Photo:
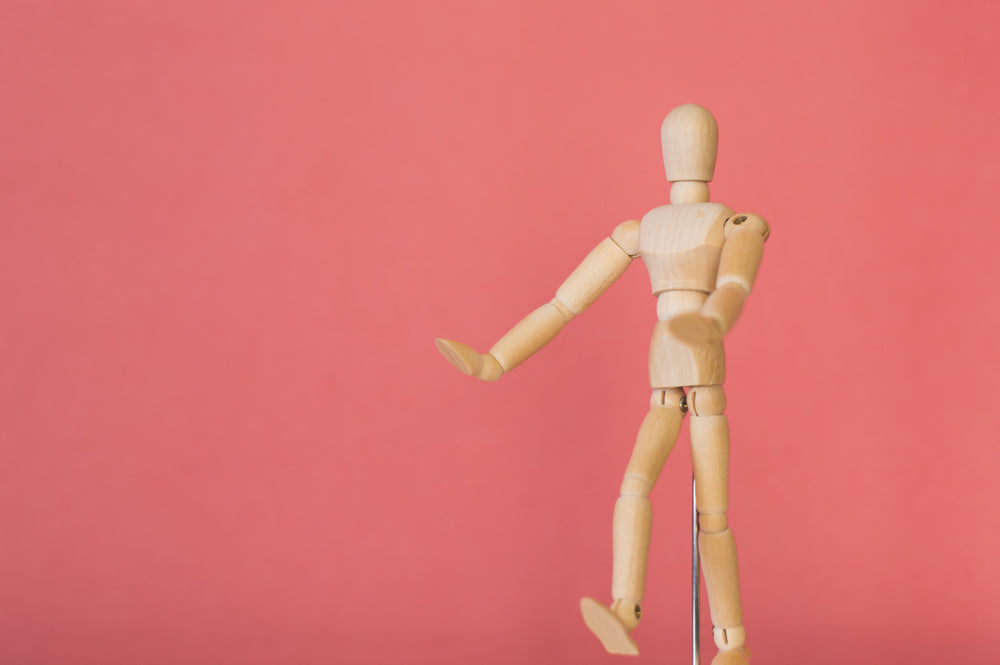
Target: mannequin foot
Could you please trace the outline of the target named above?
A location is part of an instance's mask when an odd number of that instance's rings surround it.
[[[618,600],[610,609],[592,598],[583,598],[580,602],[580,608],[585,624],[598,639],[609,653],[631,655],[639,655],[638,647],[629,634],[630,630],[638,623],[637,608],[636,604],[631,604],[624,620],[619,616],[618,609],[624,610]]]
[[[724,650],[720,650],[712,661],[711,665],[749,665],[750,651],[745,647],[735,648],[737,649]]]

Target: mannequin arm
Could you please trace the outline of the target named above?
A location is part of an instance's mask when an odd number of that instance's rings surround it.
[[[730,331],[741,313],[744,304],[751,290],[761,262],[764,244],[769,236],[769,226],[764,219],[755,215],[737,214],[725,222],[725,243],[722,249],[715,290],[710,294],[699,312],[680,315],[670,320],[670,329],[673,334],[687,342],[698,343],[720,338]]]
[[[485,354],[480,354],[470,347],[455,341],[440,339],[435,340],[438,349],[454,366],[464,373],[488,381],[495,380],[531,356],[556,336],[569,321],[585,310],[622,275],[638,252],[639,221],[629,221],[620,225],[588,255],[559,288],[554,299],[527,315],[506,334]]]

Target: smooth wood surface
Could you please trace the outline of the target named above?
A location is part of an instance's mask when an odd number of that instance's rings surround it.
[[[760,216],[739,214],[727,220],[724,230],[725,246],[721,253],[716,283],[716,287],[731,282],[736,282],[745,288],[746,292],[750,292],[762,259],[764,243],[769,236],[769,226]]]
[[[731,282],[727,282],[721,285],[709,296],[701,313],[705,321],[702,326],[712,323],[712,330],[700,330],[695,328],[698,324],[690,324],[685,325],[683,321],[675,322],[672,327],[675,334],[684,339],[691,340],[708,339],[715,335],[724,335],[730,331],[742,312],[748,293],[743,285]]]
[[[631,257],[637,256],[639,252],[639,235],[641,223],[639,220],[629,220],[619,225],[611,234],[611,239],[626,253]]]
[[[556,291],[556,298],[575,314],[582,313],[622,275],[631,263],[632,257],[611,238],[606,238],[591,252]]]
[[[650,408],[640,427],[632,453],[626,468],[613,516],[613,550],[612,597],[619,606],[617,613],[626,629],[632,629],[638,622],[638,617],[628,611],[629,603],[638,604],[643,598],[652,519],[649,495],[663,466],[676,442],[684,413],[681,406],[684,395],[683,390],[677,389],[654,391],[650,399]]]
[[[677,389],[653,391],[650,401],[650,408],[640,427],[632,453],[625,470],[625,476],[619,492],[623,495],[632,495],[647,496],[655,483],[659,474],[675,443],[680,429],[683,413],[680,405],[685,396],[683,390]]]
[[[648,270],[654,295],[670,290],[693,290],[708,293],[714,290],[723,246],[725,242],[724,223],[733,212],[725,205],[709,203],[690,203],[686,204],[662,206],[651,211],[643,217],[640,230],[640,254]]]
[[[464,374],[475,376],[486,381],[493,381],[499,378],[503,372],[503,368],[495,358],[488,354],[481,354],[464,344],[453,340],[436,339],[435,343],[438,349],[452,365]]]
[[[679,204],[703,202],[708,202],[710,197],[710,189],[707,183],[699,181],[677,181],[672,183],[670,190],[670,204]]]
[[[554,338],[569,321],[586,310],[625,272],[634,257],[640,256],[647,268],[656,302],[656,317],[649,352],[650,385],[654,390],[622,480],[613,515],[612,601],[608,607],[588,597],[580,601],[581,613],[587,626],[610,653],[637,654],[638,649],[630,634],[639,621],[651,534],[652,508],[649,495],[666,460],[674,446],[687,408],[691,410],[690,434],[699,513],[701,559],[719,651],[713,665],[745,665],[749,658],[742,621],[736,544],[727,519],[728,494],[729,427],[725,412],[725,355],[722,339],[739,317],[756,278],[769,228],[763,218],[709,202],[709,182],[714,171],[718,129],[709,111],[690,103],[672,110],[661,126],[665,170],[671,185],[670,204],[654,208],[639,221],[625,221],[590,252],[556,291],[556,297],[521,320],[484,355],[457,341],[437,340],[439,350],[462,372],[491,381],[517,366]]]
[[[707,294],[700,291],[670,290],[661,292],[657,296],[656,312],[658,321],[664,321],[671,320],[684,313],[699,313],[706,302]]]
[[[609,653],[624,655],[638,655],[639,651],[636,643],[630,634],[630,630],[623,625],[616,612],[592,598],[583,598],[580,602],[580,610],[586,625]]]
[[[670,329],[670,321],[662,321],[655,324],[649,352],[649,374],[651,387],[660,387],[721,384],[725,378],[725,359],[722,341],[718,339],[700,343],[689,343],[675,336]]]
[[[496,358],[505,372],[513,369],[553,339],[566,325],[567,320],[554,303],[547,303],[526,316],[491,347],[488,354]]]
[[[703,532],[699,534],[699,551],[702,561],[702,566],[709,598],[710,613],[714,626],[720,628],[736,627],[742,625],[742,612],[739,591],[736,542],[731,529],[727,529],[719,533],[711,534]]]
[[[700,521],[702,517],[725,515],[728,507],[728,479],[729,433],[726,415],[714,415],[712,416],[691,416],[689,425],[691,442],[692,460],[696,485],[696,493],[700,524],[703,531],[720,531],[720,528],[708,528],[708,523]]]
[[[485,355],[460,342],[440,338],[435,340],[438,349],[450,363],[466,375],[471,375],[486,381],[493,381],[516,367],[551,341],[575,315],[583,312],[623,274],[633,259],[625,249],[609,237],[592,250],[557,290],[555,299],[528,314],[497,341]],[[623,243],[630,246],[637,244],[638,224],[626,222],[614,230]]]
[[[646,496],[619,496],[616,502],[613,514],[613,549],[614,553],[611,596],[617,601],[628,601],[636,604],[641,601],[644,593],[647,559],[650,539],[652,515],[650,501]],[[637,617],[625,627],[632,629],[638,622]]]
[[[709,296],[699,317],[689,316],[675,321],[671,327],[674,335],[691,342],[703,342],[723,336],[730,331],[742,312],[744,304],[753,286],[763,256],[763,246],[769,235],[769,227],[764,219],[756,215],[738,214],[727,219],[724,227],[725,241],[721,252],[715,290]]]
[[[718,143],[718,127],[714,117],[708,110],[695,104],[684,104],[673,109],[666,117],[661,126],[661,138],[666,176],[668,181],[697,181],[708,182],[713,179]]]
[[[727,404],[725,393],[722,386],[699,386],[690,388],[687,394],[687,403],[692,417],[699,416],[708,416],[719,415],[723,413]]]

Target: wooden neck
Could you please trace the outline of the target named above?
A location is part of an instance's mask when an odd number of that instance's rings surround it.
[[[691,180],[673,181],[670,192],[670,200],[671,204],[709,202],[709,188],[706,182]]]

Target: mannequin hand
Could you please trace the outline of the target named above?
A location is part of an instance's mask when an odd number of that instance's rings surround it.
[[[697,344],[720,340],[723,336],[721,324],[716,320],[697,312],[689,312],[671,318],[668,325],[671,333],[676,337],[684,342]]]
[[[459,342],[441,339],[436,339],[435,343],[438,349],[452,365],[464,374],[475,376],[485,381],[496,381],[503,373],[503,369],[497,360],[491,354],[480,354],[473,349]]]

